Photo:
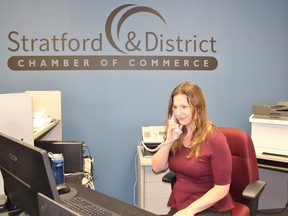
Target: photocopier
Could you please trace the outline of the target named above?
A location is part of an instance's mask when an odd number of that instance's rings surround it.
[[[275,158],[280,161],[288,161],[288,102],[280,102],[275,104],[256,104],[252,106],[252,114],[249,119],[251,126],[251,135],[254,145],[257,157],[258,158],[269,156]]]

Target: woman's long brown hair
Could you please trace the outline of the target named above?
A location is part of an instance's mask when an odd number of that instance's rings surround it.
[[[194,83],[190,82],[183,82],[174,89],[171,94],[168,106],[167,118],[165,123],[166,127],[165,133],[167,137],[168,121],[173,114],[174,96],[181,94],[187,96],[187,100],[191,110],[192,110],[192,115],[194,119],[195,125],[196,126],[192,137],[191,143],[189,147],[190,151],[187,157],[190,158],[195,157],[197,159],[200,153],[200,148],[202,143],[212,130],[216,126],[209,120],[206,106],[206,102],[204,96],[200,87]],[[188,132],[185,126],[181,129],[183,129],[183,133],[178,140],[173,143],[171,150],[172,154],[176,154],[180,149],[182,145],[181,137]],[[197,119],[195,117],[197,111]]]

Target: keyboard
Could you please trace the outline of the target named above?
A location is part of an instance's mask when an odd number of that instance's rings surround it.
[[[73,198],[66,200],[62,201],[61,203],[68,208],[84,216],[88,215],[91,216],[118,216],[120,215],[107,209],[82,197],[73,197]]]

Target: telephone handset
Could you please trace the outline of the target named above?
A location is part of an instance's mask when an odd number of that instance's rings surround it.
[[[174,127],[174,131],[177,135],[177,137],[173,139],[177,140],[182,133],[182,129],[180,127],[176,127],[175,129]],[[172,120],[176,122],[176,118],[174,114],[172,114]]]

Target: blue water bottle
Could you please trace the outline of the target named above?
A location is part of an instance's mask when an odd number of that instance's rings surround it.
[[[59,153],[60,154],[54,154],[51,152],[48,153],[48,154],[51,159],[51,163],[53,174],[55,179],[56,185],[63,184],[65,183],[64,176],[64,159],[63,154]]]

